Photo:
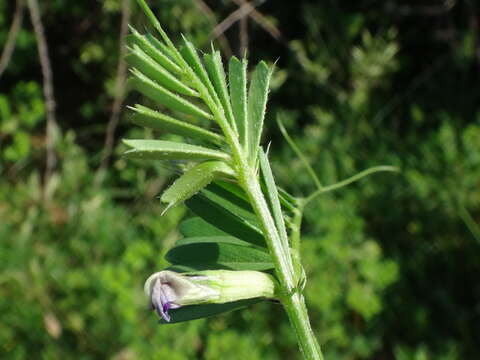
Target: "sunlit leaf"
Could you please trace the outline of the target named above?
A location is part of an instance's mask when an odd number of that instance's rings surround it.
[[[216,178],[223,176],[234,176],[233,170],[223,162],[219,161],[208,161],[196,165],[187,171],[174,182],[161,196],[161,201],[167,203],[168,205],[167,209],[172,207],[188,199],[202,189]]]
[[[249,157],[252,163],[257,160],[257,154],[262,132],[268,95],[270,76],[271,78],[272,71],[266,63],[262,61],[256,67],[253,73],[250,85],[248,97],[248,127],[247,132]]]
[[[230,98],[228,91],[225,77],[225,73],[222,62],[220,53],[217,51],[212,54],[208,54],[204,55],[205,66],[209,76],[212,81],[215,90],[218,96],[226,116],[228,120],[235,130],[236,126],[233,114]]]
[[[175,56],[169,47],[164,43],[159,40],[151,34],[148,32],[145,36],[147,40],[148,41],[159,51],[168,57],[171,61],[175,61]],[[183,69],[182,72],[184,72]]]
[[[245,59],[241,61],[235,57],[231,57],[229,64],[229,84],[230,96],[234,117],[237,127],[240,142],[246,150],[247,146],[246,144],[247,124],[247,62]]]
[[[205,160],[209,159],[224,160],[229,160],[228,154],[218,151],[199,146],[160,140],[123,140],[124,143],[133,149],[126,151],[124,155],[131,158],[167,160],[171,159],[178,160]]]
[[[137,90],[153,100],[171,109],[195,116],[208,119],[213,119],[212,115],[208,113],[184,98],[174,93],[150,79],[140,72],[139,70],[133,69],[132,71],[133,77],[128,82]]]
[[[140,71],[145,75],[168,89],[181,94],[194,97],[199,96],[197,92],[187,86],[157,63],[136,45],[130,48],[130,52],[126,57],[127,63]]]
[[[214,100],[218,100],[216,93],[207,73],[195,48],[191,42],[184,37],[184,47],[182,47],[180,51],[182,55],[185,60],[190,66],[206,88]]]
[[[131,118],[133,122],[139,125],[172,133],[185,136],[194,139],[203,139],[211,142],[218,143],[223,142],[223,137],[213,132],[204,129],[200,127],[181,120],[176,119],[172,117],[138,104],[131,108],[135,113]]]
[[[154,45],[161,43],[155,38],[156,42],[153,41],[154,37],[149,34],[145,36],[137,32],[134,28],[130,27],[132,34],[127,36],[126,41],[131,46],[134,44],[138,46],[147,54],[159,64],[164,67],[167,71],[180,74],[183,73],[182,69],[170,58],[172,57],[166,55],[165,50],[162,51],[160,45],[156,46]]]

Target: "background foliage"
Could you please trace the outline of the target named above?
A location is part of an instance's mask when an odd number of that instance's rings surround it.
[[[322,184],[330,184],[372,165],[389,164],[401,167],[402,175],[380,174],[320,198],[308,208],[304,227],[303,255],[308,277],[306,293],[314,328],[328,359],[473,359],[479,357],[480,311],[480,181],[479,9],[474,1],[333,1],[318,3],[304,0],[292,2],[265,1],[241,26],[236,22],[218,43],[223,50],[239,54],[248,34],[248,52],[252,63],[260,59],[277,63],[266,122],[265,142],[271,141],[272,163],[280,185],[299,196],[314,191],[314,185],[276,127],[275,118],[280,118],[319,174]],[[58,127],[55,133],[57,162],[48,184],[44,184],[46,117],[36,40],[26,8],[12,58],[0,79],[0,350],[1,358],[160,359],[286,359],[297,358],[296,343],[280,307],[272,303],[256,304],[248,311],[175,325],[157,326],[157,319],[147,310],[141,287],[147,275],[165,266],[162,256],[178,237],[176,225],[188,212],[181,206],[160,217],[163,208],[155,196],[169,183],[172,172],[161,164],[128,162],[119,156],[124,149],[117,140],[124,137],[156,136],[128,123],[128,112],[122,110],[120,123],[115,135],[115,151],[104,176],[98,176],[105,134],[115,96],[121,20],[127,0],[84,1],[48,0],[40,3],[54,79]],[[208,49],[212,29],[236,9],[242,1],[163,0],[154,2],[154,10],[173,38],[185,33],[201,48]],[[14,0],[0,2],[0,44],[5,44],[15,8]],[[140,30],[147,26],[143,16],[132,6],[131,20]],[[123,104],[133,104],[137,95],[131,94]]]

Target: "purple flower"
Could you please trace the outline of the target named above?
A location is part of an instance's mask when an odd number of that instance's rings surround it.
[[[213,303],[223,303],[245,299],[259,297],[273,298],[275,294],[275,281],[270,275],[256,271],[235,271],[221,270],[203,271],[193,274],[182,274],[166,270],[155,273],[148,278],[144,286],[145,293],[149,298],[152,309],[156,311],[166,322],[171,322],[171,317],[168,310],[177,309],[186,305]]]
[[[211,302],[215,300],[219,297],[219,292],[203,284],[209,280],[204,276],[190,276],[177,273],[170,271],[162,271],[154,274],[148,278],[145,284],[145,292],[150,298],[150,302],[152,307],[165,321],[170,322],[171,319],[169,313],[169,309],[177,309],[184,305],[188,305],[202,303]]]
[[[156,279],[152,289],[151,299],[151,303],[152,309],[156,310],[159,315],[166,321],[169,322],[171,319],[168,313],[169,309],[176,309],[180,307],[180,305],[174,303],[175,295],[171,288],[168,284],[162,284],[161,279]]]

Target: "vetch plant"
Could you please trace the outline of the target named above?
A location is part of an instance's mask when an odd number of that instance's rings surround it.
[[[161,201],[167,204],[166,210],[183,202],[196,216],[186,220],[179,227],[183,236],[167,254],[166,258],[172,265],[169,269],[155,273],[145,282],[145,292],[164,323],[174,323],[213,315],[241,308],[265,299],[276,299],[283,305],[297,337],[303,356],[307,359],[322,359],[322,353],[311,328],[303,294],[306,278],[301,264],[300,235],[301,220],[305,206],[323,193],[338,188],[376,171],[393,171],[392,167],[385,166],[370,169],[338,184],[322,188],[309,164],[304,162],[318,187],[316,192],[305,198],[296,198],[277,187],[267,155],[260,145],[272,67],[263,61],[256,65],[248,81],[247,59],[230,58],[226,72],[218,50],[201,56],[185,37],[180,47],[174,45],[144,0],[137,1],[161,37],[157,38],[150,34],[143,35],[131,27],[128,62],[131,66],[131,85],[155,103],[162,105],[162,112],[137,104],[133,109],[133,121],[139,125],[184,136],[189,142],[138,139],[123,141],[130,149],[124,155],[130,158],[161,160],[185,160],[193,163],[161,196]],[[287,134],[286,139],[302,159],[304,158]],[[199,126],[209,122],[212,126]]]

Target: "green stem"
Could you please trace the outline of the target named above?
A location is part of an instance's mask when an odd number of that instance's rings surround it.
[[[280,119],[277,117],[277,123],[282,134],[290,146],[302,162],[303,162],[306,169],[318,189],[322,189],[322,185],[317,175],[303,153],[293,140],[289,135]]]
[[[242,159],[243,164],[239,168],[239,180],[245,189],[254,210],[260,220],[267,244],[273,259],[278,277],[283,291],[287,293],[292,291],[295,287],[293,266],[290,255],[286,252],[283,246],[268,205],[263,195],[257,176],[248,164],[246,159]]]
[[[291,233],[290,237],[291,241],[291,247],[298,252],[299,256],[301,251],[300,247],[301,229],[302,220],[303,216],[303,209],[304,205],[302,200],[299,205],[294,211],[294,215],[291,228]]]
[[[376,166],[363,171],[355,175],[340,182],[327,186],[322,187],[304,199],[304,206],[305,206],[320,195],[326,192],[332,191],[350,184],[360,179],[373,173],[385,171],[396,172],[400,171],[396,167],[392,166]]]
[[[271,256],[275,266],[275,271],[279,280],[282,296],[281,300],[285,308],[296,335],[299,346],[305,359],[310,360],[324,359],[323,358],[320,348],[311,328],[303,296],[298,292],[297,285],[295,281],[295,272],[289,250],[282,246],[281,240],[275,225],[275,223],[261,189],[258,179],[254,170],[248,165],[248,161],[244,157],[240,147],[233,134],[226,134],[227,139],[232,140],[231,144],[234,158],[239,165],[237,170],[240,183],[246,192],[254,210],[260,220]]]
[[[323,355],[310,325],[308,314],[303,295],[298,292],[297,292],[283,300],[282,301],[296,334],[303,357],[309,360],[323,360]]]

